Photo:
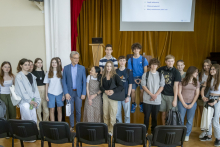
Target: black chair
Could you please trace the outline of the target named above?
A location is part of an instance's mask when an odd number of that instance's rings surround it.
[[[44,145],[44,141],[48,141],[48,146],[51,147],[51,143],[59,144],[68,143],[72,143],[72,147],[74,147],[74,142],[75,134],[74,132],[70,132],[70,128],[68,124],[69,123],[63,122],[56,122],[42,121],[39,123],[41,138],[41,147],[45,146]]]
[[[143,147],[146,147],[146,126],[142,124],[129,124],[121,123],[117,123],[114,125],[113,132],[112,147],[115,147],[115,143],[118,143],[123,145],[132,146],[139,145],[143,145]]]
[[[7,120],[3,118],[0,118],[0,138],[11,137],[10,135],[9,137],[9,129]]]
[[[153,146],[164,147],[174,147],[179,146],[183,147],[183,143],[185,138],[187,128],[186,127],[181,125],[173,126],[165,125],[167,126],[159,126],[155,127],[153,135],[154,136],[150,135],[147,136],[147,140],[149,141],[149,147]]]
[[[8,120],[9,124],[9,128],[10,132],[11,133],[13,138],[21,140],[20,141],[20,143],[22,147],[24,147],[23,141],[27,141],[40,140],[41,138],[39,134],[39,132],[37,128],[37,123],[36,125],[35,121],[29,120],[22,120],[10,119]],[[14,142],[13,145],[11,146],[14,146]]]
[[[76,129],[77,147],[78,147],[80,142],[80,146],[82,146],[82,143],[84,143],[93,145],[106,144],[104,143],[108,144],[108,147],[111,147],[111,137],[108,133],[108,126],[104,123],[77,123],[76,125]]]

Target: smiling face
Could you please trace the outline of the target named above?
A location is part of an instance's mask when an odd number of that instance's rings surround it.
[[[22,65],[19,66],[22,68],[22,71],[29,71],[30,69],[30,62],[26,61],[28,62],[26,62]]]
[[[96,73],[95,67],[92,67],[90,71],[90,75],[94,77],[96,77],[98,73]]]
[[[173,66],[175,62],[175,60],[173,59],[167,59],[165,62],[168,68],[169,67],[173,67]]]
[[[191,75],[195,78],[197,78],[198,74],[198,70],[195,71],[197,72],[195,72]]]
[[[209,63],[204,63],[204,66],[203,67],[206,72],[208,72],[210,70],[210,66]]]
[[[158,65],[156,64],[151,64],[150,69],[152,70],[156,70],[158,67]]]
[[[57,64],[58,65],[56,60],[53,60],[51,64],[53,68],[57,68]]]
[[[108,73],[109,72],[112,70],[112,66],[111,63],[107,63],[106,68]]]
[[[210,70],[210,73],[213,77],[216,73],[216,71],[215,67],[212,66]]]
[[[78,54],[74,54],[74,56],[73,54],[71,58],[70,56],[71,63],[76,65],[77,63],[78,65],[79,59],[79,55]]]
[[[11,69],[10,65],[8,64],[4,64],[3,68],[2,66],[2,71],[5,73],[9,73]]]
[[[133,51],[134,54],[140,54],[141,49],[137,48],[134,48]]]

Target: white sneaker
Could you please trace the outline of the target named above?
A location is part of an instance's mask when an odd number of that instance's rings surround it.
[[[206,137],[206,131],[203,131],[199,136],[200,139],[204,137],[205,135]]]
[[[189,141],[189,136],[185,136],[185,141]]]
[[[5,137],[6,139],[10,139],[10,137]]]
[[[33,140],[29,141],[22,141],[25,142],[32,143],[36,142],[36,140]]]
[[[112,136],[112,133],[109,133],[110,136]]]

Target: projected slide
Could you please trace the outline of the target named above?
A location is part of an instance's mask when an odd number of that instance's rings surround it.
[[[122,0],[122,22],[190,22],[191,18],[192,4],[192,0]]]

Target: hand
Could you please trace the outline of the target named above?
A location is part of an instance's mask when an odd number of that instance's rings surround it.
[[[113,95],[114,93],[114,91],[113,90],[109,90],[109,96]]]
[[[70,100],[71,98],[71,96],[67,93],[65,96],[67,100]]]
[[[109,95],[109,90],[105,90],[105,94],[108,95]]]
[[[201,99],[205,102],[209,101],[208,100],[208,98],[204,97]]]
[[[155,100],[157,97],[157,95],[156,94],[152,94],[151,97],[151,99]]]
[[[217,103],[216,99],[213,103],[208,103],[208,105],[213,106]]]
[[[125,103],[129,102],[130,98],[131,97],[127,97],[125,100]]]
[[[33,106],[36,108],[38,105],[39,104],[35,102],[35,104]]]
[[[62,101],[66,100],[65,99],[65,96],[63,94]]]
[[[98,94],[94,94],[89,96],[89,100],[90,100],[94,99],[97,95]]]
[[[81,95],[81,99],[84,100],[85,99],[85,95]]]
[[[37,107],[38,105],[35,101],[31,101],[30,104],[31,105],[33,105],[33,107]]]
[[[177,100],[173,100],[172,104],[174,108],[175,107],[177,106]]]
[[[139,85],[141,83],[141,79],[138,78],[134,80],[135,83]]]
[[[191,104],[189,105],[188,105],[187,109],[190,109],[194,106]]]
[[[92,105],[92,101],[93,100],[89,99],[89,105]]]
[[[150,100],[151,101],[155,101],[152,97]]]
[[[49,101],[49,99],[47,95],[46,97],[46,101]]]
[[[185,102],[181,104],[185,107],[184,108],[188,109],[188,106]]]

